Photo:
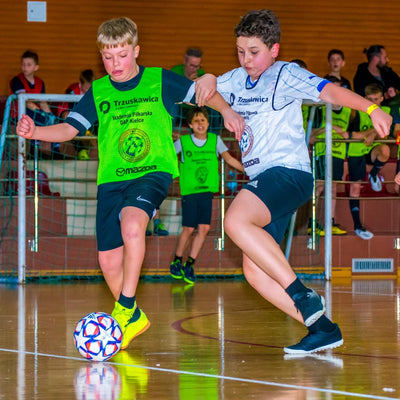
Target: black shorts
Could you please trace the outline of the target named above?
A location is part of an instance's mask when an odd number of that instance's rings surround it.
[[[98,251],[107,251],[119,247],[123,245],[120,223],[120,212],[124,207],[131,206],[139,208],[146,212],[150,219],[154,216],[155,212],[167,195],[169,187],[172,181],[172,175],[164,172],[153,172],[132,180],[120,182],[105,183],[98,186],[97,200],[96,228]]]
[[[356,157],[354,156],[349,156],[348,158],[349,180],[352,181],[357,181],[362,180],[365,178],[366,174],[366,168],[367,164],[372,165],[373,164],[371,160],[371,152],[361,156]]]
[[[213,193],[209,192],[199,193],[187,195],[182,196],[182,226],[196,228],[199,224],[210,225],[211,221],[212,213],[212,207]]]
[[[344,160],[336,157],[332,157],[332,179],[337,181],[341,181],[343,179],[344,167]],[[316,158],[316,179],[321,180],[325,180],[325,156],[320,156]]]
[[[282,167],[273,167],[261,173],[243,187],[252,192],[264,202],[271,214],[271,222],[263,228],[280,244],[283,238],[292,214],[303,204],[309,199],[312,194],[313,184],[313,177],[311,173],[299,170]]]

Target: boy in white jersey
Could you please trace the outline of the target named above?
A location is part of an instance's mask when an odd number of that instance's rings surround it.
[[[136,292],[145,251],[145,235],[147,224],[166,196],[173,177],[178,176],[178,163],[171,135],[172,116],[176,102],[191,100],[188,88],[194,86],[193,82],[172,72],[159,68],[147,68],[137,64],[139,53],[138,37],[136,24],[127,17],[110,19],[99,26],[97,37],[97,43],[107,75],[93,82],[92,86],[74,108],[64,123],[46,127],[35,127],[33,120],[24,114],[17,126],[17,134],[28,139],[61,142],[71,140],[80,132],[85,132],[94,122],[99,121],[98,138],[99,156],[96,229],[99,263],[108,286],[116,301],[112,315],[119,323],[123,332],[122,349],[126,348],[133,339],[147,329],[150,323],[146,315],[136,304]],[[213,98],[213,104],[227,120],[226,128],[239,132],[243,130],[243,120],[233,112],[224,100],[218,96]]]
[[[284,352],[303,354],[334,348],[341,345],[343,341],[340,329],[324,315],[324,300],[314,291],[305,287],[295,275],[279,246],[292,213],[311,196],[313,183],[308,152],[304,137],[301,107],[303,99],[321,100],[369,112],[379,134],[383,137],[389,133],[391,117],[374,106],[371,102],[346,89],[339,87],[300,68],[297,64],[275,61],[279,53],[280,27],[277,17],[269,10],[255,10],[247,13],[235,28],[236,42],[240,67],[217,78],[207,74],[196,82],[197,103],[201,105],[217,89],[233,109],[245,118],[246,125],[244,134],[239,136],[243,164],[250,179],[233,201],[226,214],[225,227],[227,234],[243,250],[243,269],[246,279],[262,296],[284,312],[308,327],[309,333],[297,344],[285,348]]]
[[[193,133],[189,135],[183,135],[174,144],[176,153],[180,155],[180,186],[182,198],[182,230],[179,236],[173,261],[170,266],[171,276],[176,279],[182,279],[192,285],[196,279],[193,267],[203,245],[210,228],[212,213],[212,206],[213,194],[219,191],[219,154],[227,164],[243,173],[244,171],[243,165],[229,153],[228,149],[220,137],[208,131],[209,125],[209,115],[206,107],[192,107],[188,110],[186,119]],[[191,244],[187,261],[182,265],[183,254],[193,233],[197,229]]]

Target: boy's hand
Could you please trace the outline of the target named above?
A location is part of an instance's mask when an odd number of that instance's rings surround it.
[[[207,101],[215,94],[216,90],[216,77],[211,74],[205,74],[195,80],[196,104],[199,106],[204,106]]]
[[[18,135],[26,139],[31,139],[33,136],[35,129],[35,125],[32,119],[28,116],[23,114],[21,118],[18,122],[17,124],[16,131],[17,135]]]
[[[392,117],[388,114],[379,108],[372,111],[372,112],[370,116],[375,129],[378,134],[381,138],[383,138],[389,135],[392,122]]]
[[[376,130],[372,129],[367,131],[370,132],[365,136],[364,140],[364,144],[369,147],[370,146],[372,145],[375,139],[377,134]]]
[[[400,185],[400,172],[398,172],[395,177],[394,180],[396,184]]]
[[[244,132],[245,127],[245,123],[244,118],[229,107],[228,107],[221,111],[224,121],[224,126],[230,131],[235,133],[235,136],[238,141],[240,141],[241,137]]]

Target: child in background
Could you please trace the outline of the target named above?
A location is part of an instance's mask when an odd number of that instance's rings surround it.
[[[279,20],[272,11],[263,9],[248,12],[235,28],[236,44],[240,67],[226,73],[217,79],[208,73],[196,81],[196,98],[199,105],[218,90],[233,109],[245,118],[246,125],[244,134],[236,136],[240,143],[244,168],[250,179],[231,203],[225,218],[225,231],[243,253],[243,271],[247,280],[262,296],[284,312],[306,326],[309,332],[299,343],[284,348],[285,353],[304,354],[335,348],[344,343],[340,328],[325,316],[324,299],[313,290],[304,286],[292,269],[285,257],[279,244],[283,238],[287,226],[293,212],[310,198],[313,185],[308,149],[304,139],[303,119],[301,110],[302,100],[323,101],[365,111],[370,115],[381,138],[389,133],[392,118],[370,101],[315,75],[293,63],[276,61],[279,52],[280,30]]]
[[[352,113],[350,108],[339,105],[332,105],[332,139],[349,139],[348,130]],[[343,179],[344,167],[344,161],[346,157],[346,143],[342,142],[332,142],[332,180],[339,181]],[[325,180],[325,158],[326,150],[324,142],[317,142],[315,145],[316,167],[316,180]],[[331,208],[332,216],[332,235],[344,235],[348,232],[335,223],[336,198],[337,190],[337,183],[332,182],[332,204]],[[321,124],[320,128],[313,129],[310,138],[310,143],[314,144],[316,139],[325,139],[326,107],[321,107]],[[315,191],[317,200],[324,190],[324,182],[317,182]],[[339,87],[342,83],[337,77],[329,75],[325,78]],[[316,232],[321,236],[325,236],[325,229],[318,223]],[[311,233],[311,228],[308,228],[308,233]]]
[[[196,279],[194,271],[194,264],[208,234],[211,222],[213,193],[219,192],[219,170],[218,154],[222,157],[230,166],[244,173],[243,165],[235,158],[229,154],[228,149],[220,137],[208,131],[209,123],[209,116],[206,107],[193,107],[188,110],[187,117],[187,122],[193,133],[189,135],[182,135],[174,144],[176,153],[181,154],[180,163],[180,186],[182,198],[182,230],[179,236],[174,259],[170,266],[171,276],[176,279],[183,279],[188,283],[193,284]],[[194,235],[187,260],[183,265],[182,261],[183,253],[196,227],[198,232]]]
[[[390,156],[390,149],[388,145],[373,141],[380,136],[374,127],[370,117],[366,112],[358,111],[351,125],[351,131],[352,139],[363,140],[363,142],[350,143],[348,147],[348,162],[350,185],[350,196],[349,205],[354,224],[355,233],[361,238],[365,240],[371,239],[374,235],[363,226],[360,219],[360,202],[359,198],[361,191],[361,182],[365,177],[367,164],[373,166],[368,176],[373,190],[378,192],[382,190],[382,186],[380,178],[378,174],[380,170],[386,163]],[[382,87],[375,83],[365,86],[365,98],[372,102],[383,111],[389,115],[391,108],[380,105],[384,99]]]
[[[46,91],[44,81],[35,74],[39,68],[39,58],[37,53],[31,50],[26,50],[21,57],[21,67],[22,71],[10,81],[11,94],[33,93],[38,94],[44,94]],[[55,115],[51,111],[48,103],[44,101],[37,103],[30,101],[26,101],[26,113],[34,120],[37,125],[50,125],[55,123],[56,119]],[[59,143],[52,143],[51,147],[54,158],[60,158]],[[18,117],[18,111],[16,107],[12,114],[13,119]],[[34,146],[34,142],[32,142],[30,149],[30,156],[33,156]]]
[[[75,82],[68,86],[65,92],[67,94],[71,94],[82,95],[86,93],[91,87],[92,83],[95,78],[94,73],[92,69],[87,69],[80,72],[79,82]],[[89,147],[89,141],[84,141],[74,140],[73,144],[79,160],[89,160],[89,155],[88,151]],[[58,110],[59,114],[58,114],[62,119],[66,119],[69,113],[69,111],[74,105],[65,102],[60,105]],[[93,135],[90,131],[86,131],[85,136],[91,136]]]
[[[341,75],[341,70],[345,65],[345,60],[343,51],[338,49],[331,49],[328,54],[328,64],[330,68],[330,73],[323,77],[326,78],[329,76],[334,76],[340,80],[343,87],[350,90],[352,89],[350,81]]]
[[[181,101],[190,102],[194,94],[193,82],[170,71],[159,68],[147,68],[137,64],[139,53],[138,37],[136,24],[126,16],[109,20],[100,25],[97,35],[97,43],[107,75],[93,82],[92,86],[69,114],[65,122],[54,126],[36,127],[32,119],[25,115],[18,121],[17,134],[24,138],[51,141],[69,141],[79,133],[83,133],[98,121],[99,163],[97,181],[98,185],[96,227],[99,263],[108,286],[116,301],[112,315],[118,322],[123,332],[122,349],[126,348],[134,338],[149,328],[150,323],[146,315],[137,305],[136,292],[145,253],[145,233],[148,222],[167,195],[171,180],[179,174],[177,159],[171,135],[172,115],[175,103]],[[219,96],[213,96],[213,105],[224,115],[226,128],[238,134],[244,129],[243,119],[231,110],[228,104]]]

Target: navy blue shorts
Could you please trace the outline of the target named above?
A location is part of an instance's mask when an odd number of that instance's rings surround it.
[[[97,201],[96,228],[98,251],[107,251],[119,247],[123,245],[120,223],[120,213],[123,208],[127,206],[132,206],[141,209],[147,213],[150,220],[167,195],[169,187],[172,181],[172,175],[164,172],[153,172],[129,181],[108,183],[98,186]]]
[[[344,160],[336,157],[332,157],[332,179],[337,181],[341,181],[343,179],[344,169]],[[325,156],[320,156],[316,158],[316,179],[321,180],[325,180]]]
[[[261,173],[243,187],[253,193],[262,200],[269,210],[271,214],[271,222],[263,228],[280,244],[283,238],[292,214],[302,205],[307,202],[312,194],[313,186],[313,177],[311,173],[299,170],[282,167],[273,167]]]
[[[182,226],[196,228],[199,224],[210,225],[211,221],[212,213],[212,207],[213,193],[209,192],[199,193],[187,195],[182,196]]]

